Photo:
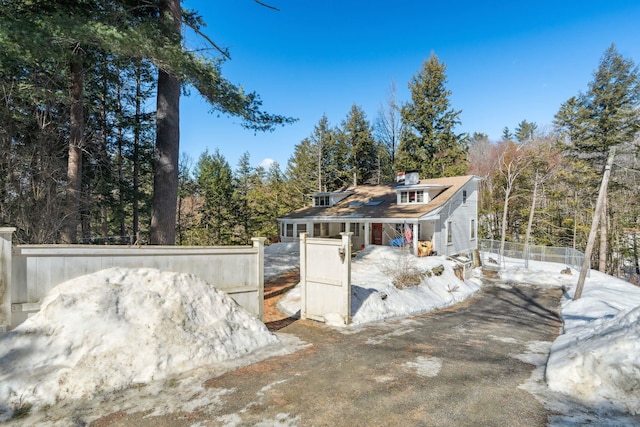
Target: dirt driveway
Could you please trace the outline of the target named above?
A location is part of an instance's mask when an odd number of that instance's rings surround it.
[[[206,384],[207,390],[225,390],[215,407],[155,417],[143,413],[106,417],[94,422],[93,426],[296,426],[546,426],[548,412],[532,395],[517,387],[530,377],[533,367],[515,357],[526,352],[528,344],[553,340],[559,332],[560,322],[557,311],[561,290],[516,286],[512,288],[486,286],[478,295],[456,307],[414,318],[388,322],[346,331],[338,331],[312,321],[295,321],[286,317],[265,319],[272,329],[297,336],[311,345],[305,349],[287,356],[268,359],[208,380]],[[266,296],[277,291],[273,286],[265,291]]]

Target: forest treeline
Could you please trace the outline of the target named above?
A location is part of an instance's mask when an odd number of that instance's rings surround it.
[[[394,83],[376,115],[369,118],[360,106],[354,104],[340,123],[330,123],[326,116],[320,117],[308,137],[298,141],[286,165],[254,167],[248,152],[233,166],[223,156],[224,147],[191,160],[183,155],[175,168],[175,213],[175,244],[184,245],[247,244],[252,236],[278,237],[277,217],[309,203],[313,192],[338,190],[348,186],[391,182],[399,170],[419,170],[421,178],[474,174],[481,177],[479,237],[585,249],[602,173],[608,155],[615,149],[615,159],[593,258],[594,267],[617,275],[640,273],[638,239],[640,206],[638,164],[640,83],[638,69],[632,60],[622,57],[612,45],[604,54],[589,86],[559,106],[552,129],[543,129],[524,119],[495,142],[482,133],[459,134],[460,112],[451,105],[445,65],[434,53],[426,59],[409,82],[410,100],[397,100]],[[250,128],[265,130],[294,120],[261,112],[258,95],[241,93],[219,74],[225,50],[217,50],[220,59],[185,57],[178,60],[181,49],[164,51],[145,47],[146,55],[135,55],[113,42],[111,31],[125,29],[145,41],[145,34],[165,35],[158,8],[165,2],[149,2],[149,8],[137,9],[134,2],[86,2],[104,7],[74,9],[76,2],[46,2],[59,7],[43,18],[43,2],[33,2],[37,9],[27,9],[32,2],[9,1],[1,13],[0,47],[5,53],[0,60],[0,224],[18,227],[14,239],[20,243],[58,243],[68,238],[70,216],[74,243],[151,244],[152,204],[158,181],[158,121],[165,115],[150,107],[158,96],[158,72],[174,73],[182,87],[194,86],[223,113],[242,116]],[[64,10],[76,12],[91,22],[111,21],[111,26],[69,29]],[[46,25],[20,27],[15,14],[36,14]],[[196,13],[183,11],[181,21],[199,30],[201,23]],[[84,31],[104,31],[89,37]],[[218,81],[215,91],[206,85]],[[52,49],[35,49],[53,43]],[[72,165],[78,176],[69,173]]]

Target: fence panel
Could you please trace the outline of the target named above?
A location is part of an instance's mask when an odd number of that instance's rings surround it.
[[[525,267],[528,267],[528,261],[534,261],[551,262],[563,264],[574,268],[580,271],[584,258],[584,254],[572,248],[553,247],[538,245],[528,245],[528,247],[521,243],[511,242],[505,242],[503,254],[500,253],[501,242],[493,240],[481,239],[479,246],[483,265],[499,265],[503,267],[507,261],[512,265],[517,265],[521,264]]]
[[[351,233],[342,233],[342,240],[334,239],[308,238],[307,233],[301,234],[300,248],[301,309],[301,317],[319,321],[325,321],[328,314],[338,314],[347,325],[350,321],[350,310],[351,286],[350,282],[351,260]]]
[[[259,319],[263,319],[264,263],[264,238],[253,238],[253,246],[239,247],[209,247],[149,246],[140,247],[118,246],[40,245],[19,245],[12,250],[10,290],[12,319],[11,326],[13,327],[25,320],[29,314],[39,309],[39,302],[56,285],[70,279],[111,267],[138,268],[155,268],[160,270],[194,274],[228,294],[240,305]]]

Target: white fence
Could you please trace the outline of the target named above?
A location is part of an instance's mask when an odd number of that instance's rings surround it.
[[[301,294],[301,318],[307,318],[320,321],[326,321],[328,315],[339,316],[344,324],[350,323],[351,289],[351,232],[343,233],[342,239],[316,238],[309,238],[306,232],[300,235],[300,272]]]
[[[264,238],[253,238],[253,246],[233,247],[129,246],[55,245],[16,245],[11,251],[11,238],[12,228],[0,228],[0,295],[3,303],[0,323],[13,328],[26,319],[29,314],[39,310],[39,302],[56,285],[70,279],[111,267],[140,268],[155,268],[166,271],[195,274],[217,288],[227,293],[240,305],[262,321],[263,315],[264,269]]]
[[[572,248],[558,247],[553,247],[538,245],[525,245],[520,243],[510,242],[505,242],[504,253],[500,254],[501,241],[480,239],[479,244],[482,260],[482,265],[487,266],[493,264],[497,266],[504,263],[505,259],[509,259],[510,262],[519,262],[516,260],[521,260],[522,264],[527,267],[530,260],[537,261],[561,263],[574,268],[580,271],[585,255],[581,252]]]

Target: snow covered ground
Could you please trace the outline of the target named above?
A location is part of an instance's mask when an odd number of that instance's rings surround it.
[[[477,278],[461,281],[454,274],[452,264],[443,257],[429,257],[419,258],[412,255],[405,249],[394,247],[370,246],[358,254],[352,264],[351,278],[352,284],[351,311],[352,319],[351,326],[364,324],[381,320],[416,315],[455,304],[471,296],[481,288],[481,281]],[[404,272],[409,268],[426,273],[419,285],[398,289],[392,282],[395,274]],[[277,308],[289,315],[296,315],[300,310],[300,285],[289,291],[280,301]],[[433,269],[441,266],[445,268],[440,275],[432,274]],[[332,319],[326,319],[328,324],[335,326],[342,326],[342,320],[333,324]]]
[[[573,297],[579,273],[573,269],[572,275],[558,274],[564,265],[551,263],[530,262],[529,269],[507,265],[500,277],[506,282],[523,283],[544,286],[562,286],[565,290],[561,305],[563,332],[553,343],[534,343],[531,349],[531,363],[537,364],[538,368],[528,383],[522,387],[537,396],[548,408],[562,414],[551,417],[550,424],[556,426],[596,425],[601,426],[640,426],[640,288],[622,280],[592,270],[586,281],[581,298],[574,302]]]
[[[110,269],[56,286],[42,304],[42,310],[12,332],[0,338],[0,420],[13,425],[68,426],[73,418],[88,421],[116,411],[147,411],[157,415],[183,409],[213,408],[226,390],[202,389],[207,378],[272,356],[288,354],[306,345],[290,335],[274,334],[221,293],[194,276],[143,269]],[[502,282],[566,288],[562,304],[564,332],[554,343],[530,343],[530,353],[513,356],[539,366],[523,388],[535,394],[547,407],[560,413],[551,420],[551,425],[637,425],[640,405],[640,288],[593,271],[578,302],[571,299],[578,274],[561,275],[564,265],[532,262],[528,270],[513,265],[502,272]],[[450,264],[441,257],[414,258],[398,248],[374,247],[361,252],[352,265],[352,317],[355,328],[385,319],[414,315],[450,305],[470,297],[482,287],[479,278],[463,281],[456,278]],[[299,268],[299,246],[281,243],[265,247],[265,280]],[[426,274],[442,264],[445,270],[439,275],[425,275],[420,285],[397,290],[391,278],[406,262]],[[282,299],[280,307],[291,314],[299,311],[299,289],[294,288]],[[31,412],[28,423],[10,418],[22,412]]]

